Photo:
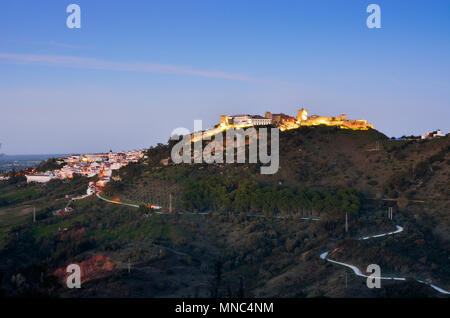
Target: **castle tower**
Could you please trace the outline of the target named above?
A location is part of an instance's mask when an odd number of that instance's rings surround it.
[[[308,114],[306,109],[302,108],[303,109],[298,110],[298,114],[297,121],[299,122],[304,121],[308,119]]]
[[[226,115],[221,115],[220,118],[220,123],[221,123],[228,125],[229,123],[229,119],[228,121],[229,117]]]

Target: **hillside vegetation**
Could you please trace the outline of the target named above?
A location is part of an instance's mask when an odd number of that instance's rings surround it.
[[[5,260],[0,266],[0,288],[4,295],[20,296],[25,294],[76,297],[126,296],[145,297],[238,297],[247,296],[280,297],[380,297],[443,296],[427,286],[416,283],[413,279],[427,280],[450,291],[450,192],[450,139],[446,137],[429,140],[391,140],[375,130],[357,131],[318,126],[301,128],[280,133],[280,169],[275,175],[261,175],[259,164],[175,164],[170,160],[171,144],[154,146],[147,151],[148,159],[124,167],[115,173],[114,178],[104,189],[105,196],[140,205],[139,209],[104,202],[94,196],[73,203],[74,213],[68,216],[51,216],[50,210],[66,203],[65,195],[81,191],[89,180],[83,178],[44,185],[26,185],[23,180],[0,184],[0,219],[3,231],[0,259]],[[364,279],[356,277],[347,269],[327,263],[319,257],[320,253],[334,249],[333,256],[336,260],[353,264],[364,270],[368,264],[380,264],[383,274],[402,275],[412,279],[405,282],[382,282],[382,289],[367,289]],[[94,269],[81,289],[73,290],[66,288],[56,273],[72,262],[91,262]],[[26,206],[38,206],[39,220],[32,224],[30,216],[14,219],[15,213]],[[404,227],[404,232],[389,237],[363,241],[355,238],[394,230],[397,223]],[[99,254],[115,264],[114,269],[94,268]],[[150,203],[162,206],[166,213],[157,214],[145,206]],[[394,213],[393,221],[387,218],[387,208],[392,206]],[[173,212],[167,212],[171,201]],[[344,229],[347,216],[348,232]]]

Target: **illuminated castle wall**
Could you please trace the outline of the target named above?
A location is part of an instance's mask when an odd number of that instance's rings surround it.
[[[335,117],[331,116],[318,116],[316,115],[308,116],[307,110],[302,108],[303,109],[298,110],[297,123],[301,126],[313,126],[317,125],[338,126],[342,128],[365,130],[366,129],[373,128],[374,125],[368,124],[366,120],[348,120],[347,115],[343,114],[339,116]]]

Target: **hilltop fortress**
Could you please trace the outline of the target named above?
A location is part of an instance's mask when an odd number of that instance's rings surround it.
[[[273,114],[270,112],[265,112],[264,117],[257,115],[231,115],[233,116],[224,115],[220,116],[220,122],[219,127],[224,129],[231,128],[239,128],[255,126],[272,125],[279,127],[281,131],[298,128],[301,126],[314,126],[318,125],[335,126],[346,129],[361,130],[366,130],[373,127],[373,125],[368,124],[366,120],[348,120],[347,115],[343,114],[339,116],[322,116],[314,115],[308,116],[308,111],[303,108],[298,110],[297,117],[290,116],[283,113]]]
[[[265,112],[264,117],[259,115],[242,114],[236,115],[220,115],[220,123],[214,128],[206,130],[201,134],[191,133],[191,142],[194,142],[205,139],[230,129],[235,129],[259,126],[266,126],[270,125],[276,127],[281,131],[296,129],[303,126],[315,126],[322,125],[338,127],[343,129],[364,130],[373,129],[373,125],[367,123],[367,121],[363,119],[359,120],[348,120],[345,114],[338,116],[322,116],[314,115],[308,116],[308,111],[303,108],[298,110],[296,118],[282,113],[275,114],[270,112]]]

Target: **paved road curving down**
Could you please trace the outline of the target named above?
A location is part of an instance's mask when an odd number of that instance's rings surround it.
[[[396,225],[397,230],[395,231],[379,234],[371,236],[364,237],[359,240],[366,240],[372,238],[376,238],[380,237],[387,236],[399,233],[403,231],[403,227]]]
[[[363,274],[359,268],[353,265],[333,260],[327,257],[330,251],[327,251],[320,254],[320,258],[332,263],[344,266],[349,268],[353,271],[355,275],[366,278],[370,276]],[[389,232],[383,233],[376,235],[364,237],[358,240],[364,240],[381,237],[387,236],[399,233],[403,231],[403,227],[396,225],[397,229],[396,231]],[[428,285],[440,293],[450,295],[450,292],[430,283],[420,280],[416,279],[417,282]],[[381,276],[380,279],[406,281],[406,278],[402,277],[391,277]]]
[[[101,196],[100,193],[97,192],[96,195],[98,198],[107,202],[116,204],[128,206],[136,208],[139,208],[139,205],[131,204],[118,201],[120,202],[118,202],[111,200],[109,200]]]

